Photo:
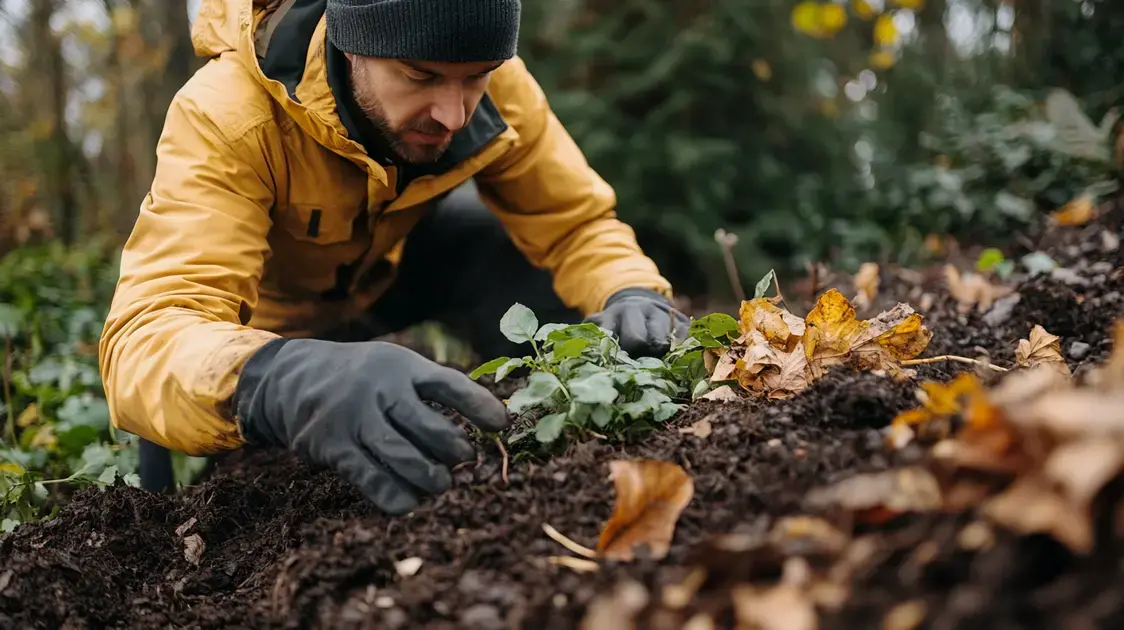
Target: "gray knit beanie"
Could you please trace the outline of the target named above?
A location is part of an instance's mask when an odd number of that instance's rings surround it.
[[[520,15],[520,0],[326,0],[326,15],[328,36],[333,45],[344,52],[361,56],[443,62],[468,62],[501,61],[513,57],[516,53]]]

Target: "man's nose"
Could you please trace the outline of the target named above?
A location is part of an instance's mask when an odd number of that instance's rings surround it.
[[[451,83],[441,88],[432,107],[431,117],[451,131],[455,132],[464,126],[466,119],[466,108],[463,89],[459,86]]]

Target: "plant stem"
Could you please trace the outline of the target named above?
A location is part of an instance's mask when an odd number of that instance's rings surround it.
[[[495,437],[494,440],[503,457],[501,476],[504,483],[505,487],[509,485],[509,458],[508,453],[502,443],[502,441],[499,437]]]
[[[950,361],[974,365],[992,370],[998,372],[1008,372],[1009,369],[998,366],[975,359],[952,355],[941,355],[941,356],[901,361],[900,366],[910,366],[943,362]]]
[[[566,556],[550,556],[546,559],[552,564],[565,567],[580,573],[597,572],[600,568],[599,564],[591,560]]]
[[[542,527],[547,536],[560,544],[567,549],[581,556],[591,559],[596,559],[598,556],[597,552],[582,545],[570,539],[559,532],[549,524],[544,523]]]
[[[727,233],[724,229],[719,228],[715,233],[715,239],[719,244],[722,251],[727,273],[736,299],[740,302],[745,301],[746,297],[739,278],[735,260],[732,251],[732,247],[737,241],[737,235]]]

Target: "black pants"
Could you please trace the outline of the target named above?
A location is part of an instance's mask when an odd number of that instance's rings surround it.
[[[396,282],[360,320],[325,335],[327,340],[359,342],[395,332],[426,321],[440,322],[453,334],[467,343],[484,361],[500,356],[521,356],[530,352],[530,348],[512,343],[499,331],[499,319],[517,301],[534,311],[540,323],[578,323],[582,314],[565,306],[553,290],[551,274],[547,270],[534,268],[512,242],[499,221],[482,203],[471,182],[450,192],[411,232],[403,253]],[[144,489],[159,491],[173,490],[173,476],[169,451],[143,439],[140,445],[140,475]]]

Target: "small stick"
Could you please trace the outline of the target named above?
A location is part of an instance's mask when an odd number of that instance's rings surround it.
[[[565,567],[580,573],[599,572],[600,566],[595,561],[567,556],[549,556],[546,560],[552,564]]]
[[[505,487],[509,484],[509,477],[508,473],[509,465],[509,458],[508,453],[503,445],[501,439],[495,436],[494,440],[503,457],[502,464],[502,470],[501,474]]]
[[[549,524],[544,523],[542,527],[545,533],[556,542],[571,551],[579,555],[589,559],[596,559],[598,556],[597,552],[582,545],[568,538],[559,532]]]
[[[732,247],[737,241],[737,235],[728,233],[724,229],[720,228],[715,233],[714,237],[719,244],[722,250],[727,273],[736,298],[739,303],[745,301],[746,297],[739,278],[738,273],[732,251]]]
[[[1008,372],[1009,369],[998,366],[975,359],[952,355],[942,355],[934,357],[901,361],[898,365],[905,366],[911,366],[925,364],[931,364],[946,361],[951,361],[974,365],[990,369],[999,372]]]

